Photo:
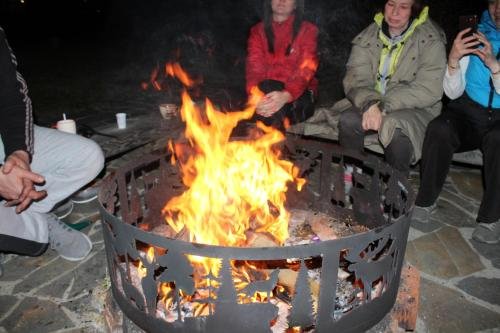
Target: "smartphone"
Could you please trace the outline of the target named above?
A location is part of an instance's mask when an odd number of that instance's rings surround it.
[[[463,39],[467,37],[472,36],[473,33],[477,32],[478,24],[478,19],[477,15],[465,15],[459,17],[459,31],[463,31],[464,29],[471,28],[471,30],[467,33],[463,35]]]

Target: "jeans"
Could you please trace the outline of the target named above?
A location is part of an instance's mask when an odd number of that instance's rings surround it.
[[[354,108],[351,108],[341,113],[339,121],[339,143],[346,148],[361,152],[364,150],[364,138],[366,135],[376,133],[375,131],[365,131],[362,127],[362,112]],[[413,155],[413,148],[410,139],[397,128],[388,147],[384,147],[384,153],[387,163],[404,174],[408,176],[410,167],[411,160]]]
[[[34,126],[34,152],[31,165],[32,171],[45,177],[45,184],[35,187],[39,190],[47,190],[47,196],[39,202],[32,202],[28,209],[19,214],[15,214],[15,207],[4,207],[3,203],[0,203],[0,235],[11,241],[0,241],[0,251],[18,252],[22,254],[26,252],[23,248],[5,248],[5,243],[13,244],[12,240],[19,239],[20,243],[28,244],[32,242],[43,244],[48,243],[48,232],[46,218],[47,214],[56,204],[65,199],[95,178],[104,167],[104,157],[100,147],[93,141],[77,135],[65,133],[57,130]],[[0,139],[0,161],[4,162],[5,156],[3,144]]]
[[[433,120],[428,126],[423,146],[423,153],[421,163],[421,182],[415,205],[423,207],[428,207],[436,201],[444,184],[449,168],[454,153],[472,150],[479,148],[483,154],[483,174],[485,189],[477,218],[477,222],[488,223],[495,222],[500,219],[500,109],[494,109],[490,112],[485,108],[471,100],[466,94],[458,99],[450,102],[442,114]]]

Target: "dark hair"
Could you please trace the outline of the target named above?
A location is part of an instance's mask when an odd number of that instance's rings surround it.
[[[422,10],[425,6],[426,4],[426,0],[413,0],[413,2],[411,10],[411,19],[417,18],[420,14]],[[385,4],[390,0],[384,0],[383,3],[378,2],[381,7],[380,9],[383,13],[384,11]]]
[[[272,22],[273,20],[272,15],[272,11],[271,0],[264,0],[263,5],[263,18],[264,28],[268,44],[268,50],[270,53],[274,53],[274,34],[272,28]],[[293,33],[292,40],[290,44],[287,48],[286,55],[289,55],[291,50],[291,46],[300,29],[303,20],[304,10],[304,0],[295,0],[295,18],[293,24]]]
[[[413,18],[417,18],[420,14],[425,5],[425,0],[414,0],[411,10],[411,17]]]

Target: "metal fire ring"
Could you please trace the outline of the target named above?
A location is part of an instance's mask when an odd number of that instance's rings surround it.
[[[261,248],[241,248],[196,244],[167,237],[148,231],[164,222],[160,212],[163,205],[170,198],[184,191],[177,170],[169,164],[169,154],[152,154],[126,165],[104,180],[99,195],[100,207],[108,265],[114,297],[125,314],[140,327],[150,332],[271,332],[278,314],[278,307],[268,300],[263,302],[238,303],[237,296],[245,290],[238,290],[233,279],[234,268],[231,263],[245,261],[264,263],[268,261],[285,263],[293,261],[299,263],[295,292],[290,296],[286,321],[290,327],[300,327],[304,332],[312,328],[316,332],[362,332],[381,320],[391,309],[396,299],[413,205],[413,193],[407,181],[402,175],[374,156],[347,151],[336,144],[288,136],[284,149],[288,158],[298,165],[308,184],[303,194],[308,206],[326,214],[351,214],[356,222],[369,228],[369,231],[342,238],[303,245]],[[187,254],[220,260],[221,265],[218,277],[211,274],[203,277],[215,281],[214,297],[197,301],[207,303],[211,314],[198,317],[187,315],[182,310],[190,304],[182,297],[195,291],[193,277],[196,273],[187,258]],[[158,315],[159,283],[169,283],[177,299],[176,320],[169,321]],[[338,300],[339,268],[349,271],[356,289],[349,305],[339,310]],[[308,263],[315,258],[321,263],[315,268],[320,271],[319,292],[314,307],[308,277],[310,269]],[[347,162],[356,165],[352,188],[346,191],[343,168]],[[139,263],[147,269],[147,274],[138,282],[133,280],[130,267]],[[253,282],[269,292],[275,288],[277,282],[271,278]],[[152,260],[147,258],[142,249],[151,245],[161,254]],[[376,282],[381,283],[382,293],[374,298],[372,288]]]

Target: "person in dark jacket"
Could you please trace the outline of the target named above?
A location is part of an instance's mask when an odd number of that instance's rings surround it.
[[[86,235],[72,229],[57,219],[55,215],[49,213],[56,204],[69,196],[96,177],[104,165],[104,158],[100,147],[94,142],[80,136],[33,125],[32,106],[25,80],[17,70],[17,61],[7,41],[4,30],[0,29],[0,201],[4,201],[0,205],[0,253],[14,253],[34,256],[42,254],[49,245],[58,252],[60,256],[68,260],[81,260],[91,251],[92,244]]]
[[[436,211],[436,202],[446,178],[454,152],[470,151],[479,148],[483,154],[483,174],[485,189],[477,217],[478,224],[473,233],[472,238],[480,242],[491,244],[500,243],[500,64],[498,60],[500,56],[500,0],[488,1],[488,9],[482,15],[477,32],[468,37],[463,35],[470,33],[470,28],[459,32],[455,39],[448,58],[448,64],[443,83],[445,93],[451,100],[442,114],[429,124],[424,141],[421,165],[421,182],[412,219],[424,223],[428,222],[432,213]]]
[[[318,66],[317,45],[318,28],[313,24],[303,20],[304,0],[265,0],[264,5],[264,20],[251,28],[248,44],[246,67],[246,84],[247,92],[250,93],[253,87],[257,87],[265,94],[256,107],[256,119],[261,121],[268,125],[283,129],[283,123],[287,118],[290,125],[306,120],[314,113],[314,97],[317,92],[317,82],[315,75]]]

